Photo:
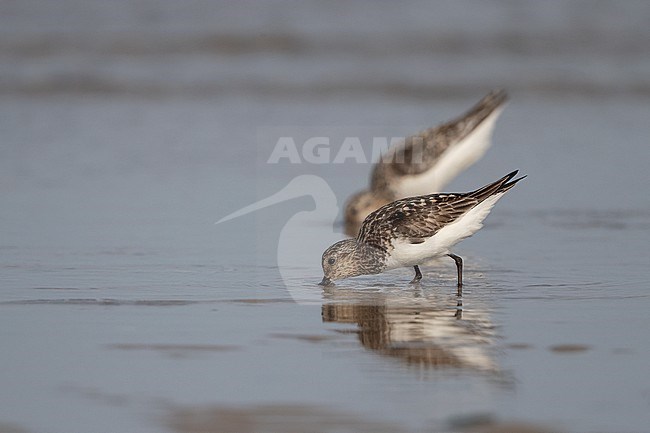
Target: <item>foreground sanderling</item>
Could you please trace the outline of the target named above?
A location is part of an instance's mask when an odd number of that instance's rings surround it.
[[[337,242],[328,248],[322,255],[322,265],[324,276],[321,285],[330,285],[332,281],[360,275],[375,274],[396,268],[413,266],[416,274],[411,283],[419,282],[422,276],[418,265],[434,258],[447,255],[456,262],[458,291],[460,295],[462,286],[462,258],[450,252],[451,248],[460,241],[472,235],[482,227],[482,223],[498,200],[524,176],[513,180],[518,171],[513,171],[502,178],[472,192],[466,193],[435,194],[412,197],[395,201],[384,206],[373,212],[365,219],[356,239],[349,239]]]
[[[491,144],[492,131],[507,99],[506,91],[493,91],[488,94],[466,113],[451,121],[409,137],[386,153],[374,167],[371,177],[370,189],[356,193],[347,201],[344,214],[346,235],[356,236],[363,221],[371,212],[386,204],[402,198],[439,192],[451,180],[482,157]]]

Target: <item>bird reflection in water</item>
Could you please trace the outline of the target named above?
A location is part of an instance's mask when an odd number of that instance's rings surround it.
[[[469,310],[463,310],[462,298],[435,293],[425,293],[420,289],[400,290],[396,293],[383,291],[339,289],[330,286],[322,291],[325,302],[322,307],[323,322],[354,323],[358,326],[358,337],[363,347],[389,357],[398,359],[410,365],[435,369],[461,369],[496,373],[499,369],[490,352],[495,337],[495,330],[486,309],[473,307]]]

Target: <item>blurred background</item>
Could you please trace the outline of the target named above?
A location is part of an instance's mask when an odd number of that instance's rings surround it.
[[[56,95],[134,96],[153,98],[214,98],[237,97],[251,102],[258,98],[369,97],[429,99],[473,97],[488,88],[506,85],[514,94],[581,97],[648,96],[647,6],[645,1],[628,1],[623,4],[612,1],[462,1],[412,2],[402,3],[363,1],[300,2],[287,0],[222,2],[196,1],[183,2],[135,0],[47,2],[49,1],[2,1],[3,94],[39,96]]]
[[[307,413],[319,422],[334,415],[320,411],[323,405],[343,406],[367,421],[342,420],[340,429],[381,431],[377,422],[393,422],[411,432],[432,424],[440,432],[458,415],[481,414],[551,423],[569,431],[641,432],[648,424],[647,321],[620,321],[621,316],[647,317],[647,246],[650,223],[650,145],[650,2],[629,0],[342,1],[0,0],[0,419],[0,432],[13,431],[114,431],[200,431],[194,405],[308,402],[318,408]],[[316,174],[327,180],[342,204],[347,196],[367,184],[370,164],[266,164],[279,136],[361,137],[365,149],[373,136],[403,136],[456,117],[493,88],[505,88],[512,97],[496,126],[493,146],[479,162],[450,185],[451,190],[469,190],[517,168],[530,177],[499,206],[499,217],[467,246],[497,287],[484,290],[494,298],[476,298],[482,314],[492,314],[502,341],[540,348],[513,354],[500,345],[492,362],[513,373],[517,390],[490,379],[442,374],[447,387],[437,388],[406,367],[368,356],[353,338],[324,347],[269,337],[267,331],[331,333],[321,322],[321,307],[269,306],[257,299],[285,299],[275,262],[279,232],[293,213],[314,206],[306,197],[223,227],[212,222],[239,208],[274,193],[298,174]],[[544,348],[556,343],[579,343],[594,349],[569,361]],[[569,301],[591,301],[583,316]],[[229,302],[244,297],[257,307]]]
[[[275,190],[297,171],[326,175],[341,198],[366,183],[369,168],[290,166],[285,174],[265,163],[277,139],[268,130],[289,136],[306,127],[329,136],[335,128],[367,135],[402,136],[458,116],[492,88],[507,88],[514,101],[497,126],[495,152],[451,188],[471,188],[512,169],[543,166],[552,184],[529,185],[531,195],[563,187],[568,181],[585,188],[596,182],[605,193],[619,194],[627,189],[625,176],[586,179],[568,174],[576,167],[548,146],[557,146],[560,152],[577,154],[603,143],[596,161],[582,159],[595,172],[602,172],[601,161],[633,168],[638,156],[626,150],[639,142],[639,123],[647,123],[647,102],[650,97],[650,51],[648,23],[650,8],[645,1],[450,1],[393,3],[368,1],[295,2],[282,0],[233,2],[120,0],[2,1],[0,18],[0,101],[2,137],[0,165],[0,183],[4,193],[64,194],[65,188],[101,188],[110,195],[137,194],[126,199],[154,200],[160,184],[201,201],[230,191],[242,167],[266,173],[261,183]],[[571,195],[571,203],[590,208],[592,194]],[[242,187],[240,205],[258,196]],[[622,207],[637,207],[639,197],[624,198]],[[337,175],[353,186],[338,185]],[[214,215],[215,208],[206,204],[206,211]]]

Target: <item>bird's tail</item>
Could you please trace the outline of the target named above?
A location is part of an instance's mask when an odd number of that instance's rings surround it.
[[[513,180],[513,178],[517,175],[518,171],[517,169],[498,180],[474,191],[468,194],[473,197],[475,197],[482,201],[491,196],[500,193],[504,193],[510,189],[518,182],[526,177],[526,175],[520,177]]]

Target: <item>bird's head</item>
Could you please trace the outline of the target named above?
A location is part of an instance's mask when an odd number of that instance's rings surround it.
[[[358,260],[356,255],[357,241],[353,239],[347,239],[338,242],[326,249],[322,256],[322,268],[324,273],[324,277],[320,284],[325,286],[333,284],[332,281],[360,275],[359,271]]]
[[[361,243],[354,239],[347,239],[336,243],[329,247],[322,255],[322,265],[324,276],[320,284],[325,286],[333,284],[332,281],[361,275],[373,274],[381,272],[384,266],[381,257],[382,251],[367,244]]]

